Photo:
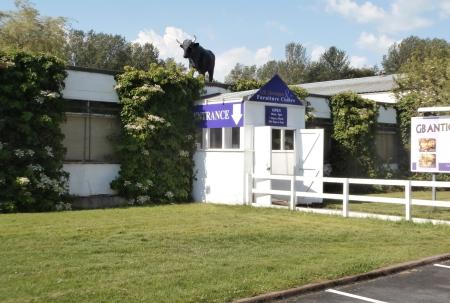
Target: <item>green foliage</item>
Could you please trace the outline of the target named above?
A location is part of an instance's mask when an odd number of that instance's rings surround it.
[[[241,78],[232,83],[230,87],[230,90],[234,92],[256,89],[260,88],[265,83],[254,79],[249,79]]]
[[[63,136],[59,127],[64,118],[63,104],[60,94],[66,74],[64,68],[64,62],[54,57],[46,55],[31,55],[23,52],[13,53],[6,53],[0,52],[0,200],[0,212],[25,211],[46,211],[61,206],[66,192],[66,173],[62,172],[63,157],[65,150],[62,145]]]
[[[225,79],[225,83],[229,84],[233,84],[241,80],[255,80],[256,78],[256,72],[257,68],[256,65],[248,66],[242,65],[244,64],[237,63],[234,67],[226,77]],[[240,90],[235,90],[238,91]]]
[[[118,84],[116,89],[120,97],[122,108],[121,112],[122,134],[117,148],[121,166],[119,177],[111,183],[113,189],[118,190],[119,194],[139,204],[189,200],[191,195],[193,172],[194,135],[196,127],[193,109],[193,101],[199,98],[199,93],[203,86],[202,78],[193,78],[193,71],[186,73],[175,65],[160,66],[153,64],[148,71],[138,70],[134,68],[126,67],[125,72],[118,76]]]
[[[64,56],[64,46],[66,42],[66,35],[67,19],[62,17],[44,17],[26,0],[16,0],[15,3],[17,10],[9,12],[0,12],[0,49],[5,51],[16,50],[26,51],[35,53],[44,52],[63,58]]]
[[[92,30],[86,32],[79,30],[72,30],[69,34],[65,51],[67,59],[70,65],[111,70],[123,70],[123,67],[127,65],[140,69],[147,70],[151,63],[157,63],[159,52],[152,44],[147,43],[143,45],[128,42],[123,36],[101,33],[97,33]]]
[[[376,67],[369,68],[357,68],[351,67],[348,57],[344,51],[332,46],[321,55],[318,61],[311,62],[309,57],[306,54],[306,49],[302,44],[291,42],[286,45],[285,50],[285,60],[272,60],[257,68],[255,65],[251,66],[246,66],[239,63],[234,67],[226,78],[226,83],[236,86],[250,87],[251,80],[255,83],[268,81],[277,73],[287,84],[298,84],[306,82],[312,82],[373,76],[379,71]],[[241,79],[245,80],[238,84]]]
[[[446,47],[447,43],[444,39],[422,39],[415,36],[411,36],[404,39],[399,43],[394,43],[389,49],[387,54],[383,56],[382,65],[385,73],[389,74],[396,73],[400,72],[401,67],[405,64],[415,55],[416,57],[423,58],[427,56],[427,49],[434,48],[438,48]]]
[[[409,165],[410,135],[410,121],[412,117],[421,115],[416,111],[420,107],[445,106],[450,106],[450,43],[446,42],[431,40],[427,44],[413,52],[411,57],[400,67],[401,75],[395,79],[399,87],[394,91],[398,100],[396,104],[397,114],[397,120],[400,130],[403,147],[405,151],[402,164]]]
[[[355,93],[345,92],[333,96],[330,101],[331,118],[333,122],[332,135],[333,145],[333,153],[331,156],[331,161],[333,172],[333,176],[342,177],[377,177],[377,166],[375,144],[375,136],[378,112],[378,106],[375,102],[362,98]]]

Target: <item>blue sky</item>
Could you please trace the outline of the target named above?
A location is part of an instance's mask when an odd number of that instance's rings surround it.
[[[194,1],[156,0],[151,1],[137,0],[118,1],[96,0],[33,0],[34,6],[45,16],[63,16],[69,18],[72,28],[124,35],[129,41],[151,42],[157,46],[162,58],[173,57],[180,62],[186,62],[176,41],[196,35],[198,40],[204,47],[212,50],[216,55],[216,69],[215,78],[221,81],[237,62],[249,65],[261,65],[272,59],[284,59],[284,46],[290,42],[298,42],[305,45],[312,60],[316,59],[327,48],[334,45],[346,51],[353,65],[359,67],[380,64],[383,55],[391,44],[411,35],[415,35],[424,38],[442,38],[450,41],[450,0],[402,0],[380,1],[340,0],[301,1],[287,0],[265,1],[245,1],[241,0],[213,1],[198,0]],[[14,8],[14,0],[0,0],[0,10],[10,10]]]

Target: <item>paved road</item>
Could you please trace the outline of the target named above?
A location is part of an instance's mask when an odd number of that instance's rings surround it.
[[[386,277],[383,277],[373,280],[335,288],[320,292],[288,299],[277,302],[296,303],[362,303],[366,302],[383,303],[450,303],[450,261],[447,261],[410,270]]]

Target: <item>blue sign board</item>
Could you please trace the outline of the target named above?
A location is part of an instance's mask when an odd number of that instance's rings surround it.
[[[288,87],[278,75],[274,75],[272,79],[259,89],[249,100],[252,101],[266,102],[284,104],[299,105],[303,105],[301,101],[297,97]]]
[[[275,126],[286,127],[287,125],[287,108],[283,107],[267,106],[265,106],[265,125],[270,126]]]
[[[199,119],[201,128],[211,128],[234,127],[243,127],[243,106],[241,101],[237,103],[210,104],[194,106],[194,112],[195,116]]]

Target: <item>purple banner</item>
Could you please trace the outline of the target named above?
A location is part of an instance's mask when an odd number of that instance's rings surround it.
[[[288,87],[276,73],[273,78],[258,90],[249,100],[252,101],[266,102],[284,104],[303,105],[301,101],[297,97]]]
[[[243,127],[243,106],[241,101],[237,103],[209,104],[203,105],[199,105],[194,107],[194,114],[198,118],[200,122],[199,126],[202,128],[212,128],[235,127]]]
[[[267,106],[265,106],[265,125],[270,126],[275,126],[286,127],[287,125],[287,108],[283,107]]]
[[[450,172],[450,163],[440,163],[438,164],[439,170],[439,172]]]

